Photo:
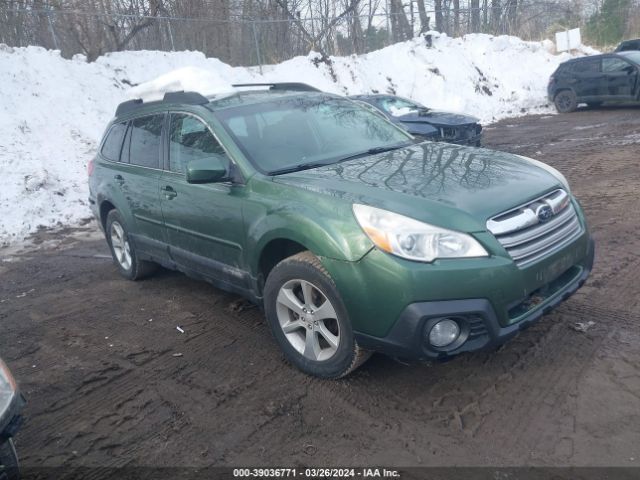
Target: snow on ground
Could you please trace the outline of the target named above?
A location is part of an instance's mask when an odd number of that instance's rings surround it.
[[[89,64],[80,54],[70,60],[62,59],[58,51],[48,51],[39,47],[13,48],[0,46],[0,246],[19,242],[41,227],[57,227],[77,224],[90,216],[87,199],[86,166],[119,102],[140,95],[151,98],[163,90],[180,88],[204,90],[204,94],[227,89],[231,83],[272,81],[305,82],[327,91],[340,94],[373,93],[392,93],[411,98],[434,108],[465,112],[476,116],[486,123],[505,117],[549,111],[546,99],[546,81],[559,63],[569,58],[569,54],[553,55],[551,42],[526,42],[514,37],[476,34],[454,39],[434,33],[433,47],[428,49],[424,39],[419,38],[361,56],[335,57],[324,63],[316,52],[265,68],[261,76],[257,67],[233,67],[197,52],[167,52],[145,51],[110,53]],[[586,47],[582,53],[595,53]]]

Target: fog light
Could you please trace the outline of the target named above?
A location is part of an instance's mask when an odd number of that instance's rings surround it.
[[[460,334],[460,328],[457,322],[451,319],[443,319],[435,324],[431,329],[429,333],[429,342],[436,347],[445,347],[451,344],[457,340]]]

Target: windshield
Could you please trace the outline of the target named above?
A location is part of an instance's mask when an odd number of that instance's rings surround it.
[[[640,65],[640,51],[626,51],[628,52],[624,52],[620,53],[620,55],[634,62],[635,63]]]
[[[398,97],[384,97],[379,102],[380,107],[386,112],[395,117],[405,115],[426,109],[426,107]]]
[[[335,163],[348,157],[374,149],[387,148],[409,144],[411,137],[385,119],[347,99],[324,96],[296,96],[215,111],[215,113],[227,131],[258,170],[267,174],[281,171],[308,168],[314,166]]]

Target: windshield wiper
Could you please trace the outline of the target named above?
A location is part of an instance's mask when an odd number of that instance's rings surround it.
[[[361,152],[341,158],[337,160],[326,162],[311,162],[298,164],[268,172],[269,175],[278,175],[295,172],[308,169],[330,165],[365,156],[377,154],[400,149],[412,145],[412,142],[403,142],[403,143],[390,146],[378,147],[374,147],[362,152]]]
[[[402,142],[404,143],[391,146],[381,147],[377,147],[371,148],[365,151],[357,153],[341,158],[338,162],[342,162],[366,156],[378,154],[400,149],[412,145],[412,142]]]
[[[319,167],[328,165],[334,162],[309,162],[307,163],[303,163],[280,169],[269,171],[268,175],[277,175],[295,172],[297,171]]]

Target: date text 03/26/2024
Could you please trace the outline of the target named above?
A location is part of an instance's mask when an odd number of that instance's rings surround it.
[[[400,472],[394,469],[378,468],[274,468],[238,468],[233,470],[233,474],[234,478],[307,478],[311,479],[334,478],[400,478]]]

